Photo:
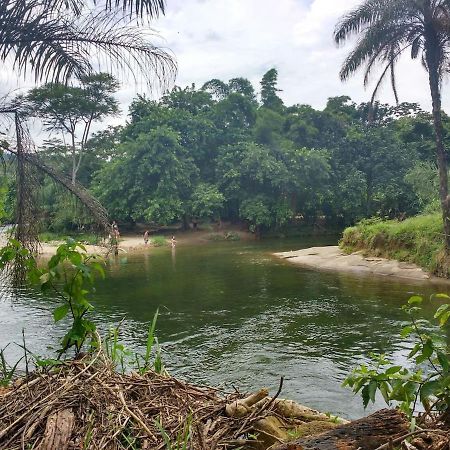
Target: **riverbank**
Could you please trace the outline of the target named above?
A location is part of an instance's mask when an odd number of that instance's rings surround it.
[[[352,273],[357,274],[374,275],[388,277],[401,278],[410,280],[423,281],[428,280],[432,281],[437,279],[417,265],[379,257],[375,257],[365,256],[362,251],[348,254],[337,246],[328,246],[326,247],[315,247],[294,251],[275,253],[276,256],[303,267],[314,269]]]
[[[438,277],[445,278],[450,278],[450,263],[449,258],[445,256],[442,218],[439,213],[426,215],[421,215],[407,219],[403,221],[373,219],[363,220],[355,226],[346,229],[340,242],[340,248],[346,253],[358,252],[365,257],[375,257],[389,259],[417,265],[427,272]]]
[[[203,245],[212,242],[232,240],[254,240],[254,235],[250,233],[229,227],[218,232],[211,232],[210,230],[184,231],[175,233],[176,242],[176,246],[195,245]],[[150,236],[149,244],[144,244],[143,235],[135,233],[128,233],[121,236],[119,240],[119,253],[141,253],[149,251],[152,248],[158,246],[171,246],[171,239],[172,235],[160,235]],[[44,258],[52,256],[62,241],[40,242],[39,251],[39,255]],[[86,244],[86,251],[90,254],[98,254],[103,255],[107,253],[109,249],[108,243],[106,242],[102,245],[94,245]],[[158,245],[154,245],[152,241],[155,237]]]

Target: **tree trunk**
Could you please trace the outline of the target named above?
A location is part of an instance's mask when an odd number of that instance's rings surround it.
[[[429,82],[432,101],[434,131],[435,129],[436,151],[437,161],[439,173],[439,193],[441,205],[444,228],[445,244],[446,255],[450,253],[450,207],[448,195],[448,178],[447,157],[443,139],[443,133],[440,86],[439,65],[439,57],[437,37],[434,33],[430,33],[426,40],[427,44],[426,49],[426,59],[429,77]]]
[[[71,137],[72,143],[72,173],[71,180],[73,185],[75,185],[76,181],[77,170],[76,157],[76,151],[75,136],[73,133]]]
[[[372,450],[378,448],[379,446],[389,442],[390,439],[394,439],[407,433],[409,429],[409,424],[404,415],[397,410],[391,409],[383,409],[365,418],[359,419],[326,432],[315,436],[302,438],[293,442],[275,447],[273,450],[359,450],[357,449]]]

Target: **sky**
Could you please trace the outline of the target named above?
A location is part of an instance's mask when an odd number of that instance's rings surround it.
[[[262,75],[274,66],[278,71],[280,95],[286,104],[309,104],[318,109],[324,108],[330,96],[348,95],[357,103],[370,100],[371,88],[363,89],[362,74],[358,73],[345,83],[341,82],[338,75],[340,66],[351,49],[351,44],[338,49],[333,40],[333,30],[340,17],[358,4],[361,0],[167,0],[166,15],[153,22],[152,27],[160,36],[153,39],[154,44],[167,48],[175,57],[178,67],[178,72],[175,84],[182,87],[195,83],[198,88],[206,81],[216,78],[226,81],[236,77],[247,77],[258,91]],[[398,80],[400,101],[418,102],[426,111],[430,109],[429,93],[426,73],[418,61],[412,61],[406,56],[398,66]],[[125,121],[129,104],[137,93],[146,93],[156,98],[159,92],[158,88],[149,94],[147,85],[127,80],[122,76],[122,87],[117,96],[121,106],[122,114],[114,119],[108,119],[108,124],[119,124]],[[17,76],[9,70],[2,70],[0,74],[0,93],[17,88],[22,90],[34,86],[31,81],[23,78],[17,81]],[[450,112],[450,85],[445,81],[443,88],[443,108]],[[387,83],[378,99],[393,104],[393,96]]]
[[[351,48],[351,44],[339,49],[333,41],[333,30],[340,17],[360,3],[360,0],[167,0],[167,12],[165,17],[157,21],[153,26],[166,39],[166,44],[176,55],[178,66],[177,85],[183,86],[193,83],[200,87],[205,81],[214,78],[225,80],[239,76],[249,78],[257,90],[263,74],[273,66],[278,69],[280,94],[286,104],[305,103],[319,109],[323,109],[329,96],[347,95],[357,102],[367,101],[371,94],[370,86],[366,91],[363,86],[362,74],[358,73],[347,82],[342,83],[338,75],[340,67]],[[400,101],[418,102],[424,109],[430,109],[431,105],[426,73],[418,61],[410,61],[406,56],[399,66],[398,75]],[[380,96],[380,100],[393,103],[394,99],[387,82]],[[443,109],[450,109],[449,84],[445,83],[443,87]]]

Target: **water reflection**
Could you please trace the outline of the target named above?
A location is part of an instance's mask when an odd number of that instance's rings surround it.
[[[401,343],[398,334],[404,316],[400,308],[412,291],[427,295],[435,291],[435,287],[425,284],[416,285],[385,279],[308,271],[272,257],[268,251],[280,251],[320,244],[320,242],[276,241],[259,243],[219,243],[195,247],[157,248],[140,255],[122,255],[109,261],[106,280],[100,282],[94,302],[96,318],[104,330],[126,317],[122,326],[124,340],[130,347],[139,348],[145,345],[147,324],[151,321],[156,308],[161,308],[157,332],[163,347],[165,361],[173,373],[195,382],[227,386],[236,385],[245,390],[267,386],[276,391],[281,374],[286,380],[283,395],[323,410],[354,418],[363,414],[361,400],[339,386],[345,376],[356,364],[365,361],[368,352],[393,352],[396,361],[404,361],[408,344]],[[53,325],[50,312],[53,300],[31,292],[22,292],[17,300],[0,301],[0,347],[13,340],[19,341],[22,327],[26,328],[28,345],[41,354],[62,335],[63,325]],[[439,291],[449,291],[445,284]]]

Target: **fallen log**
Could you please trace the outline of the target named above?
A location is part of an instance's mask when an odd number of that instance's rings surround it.
[[[315,436],[302,438],[289,443],[275,446],[270,450],[356,450],[360,449],[367,450],[375,450],[380,446],[408,432],[409,424],[404,414],[397,410],[393,409],[383,409],[367,417],[339,426],[334,429]]]
[[[75,421],[74,413],[69,409],[63,409],[49,416],[47,420],[46,427],[42,444],[39,450],[67,450]]]

